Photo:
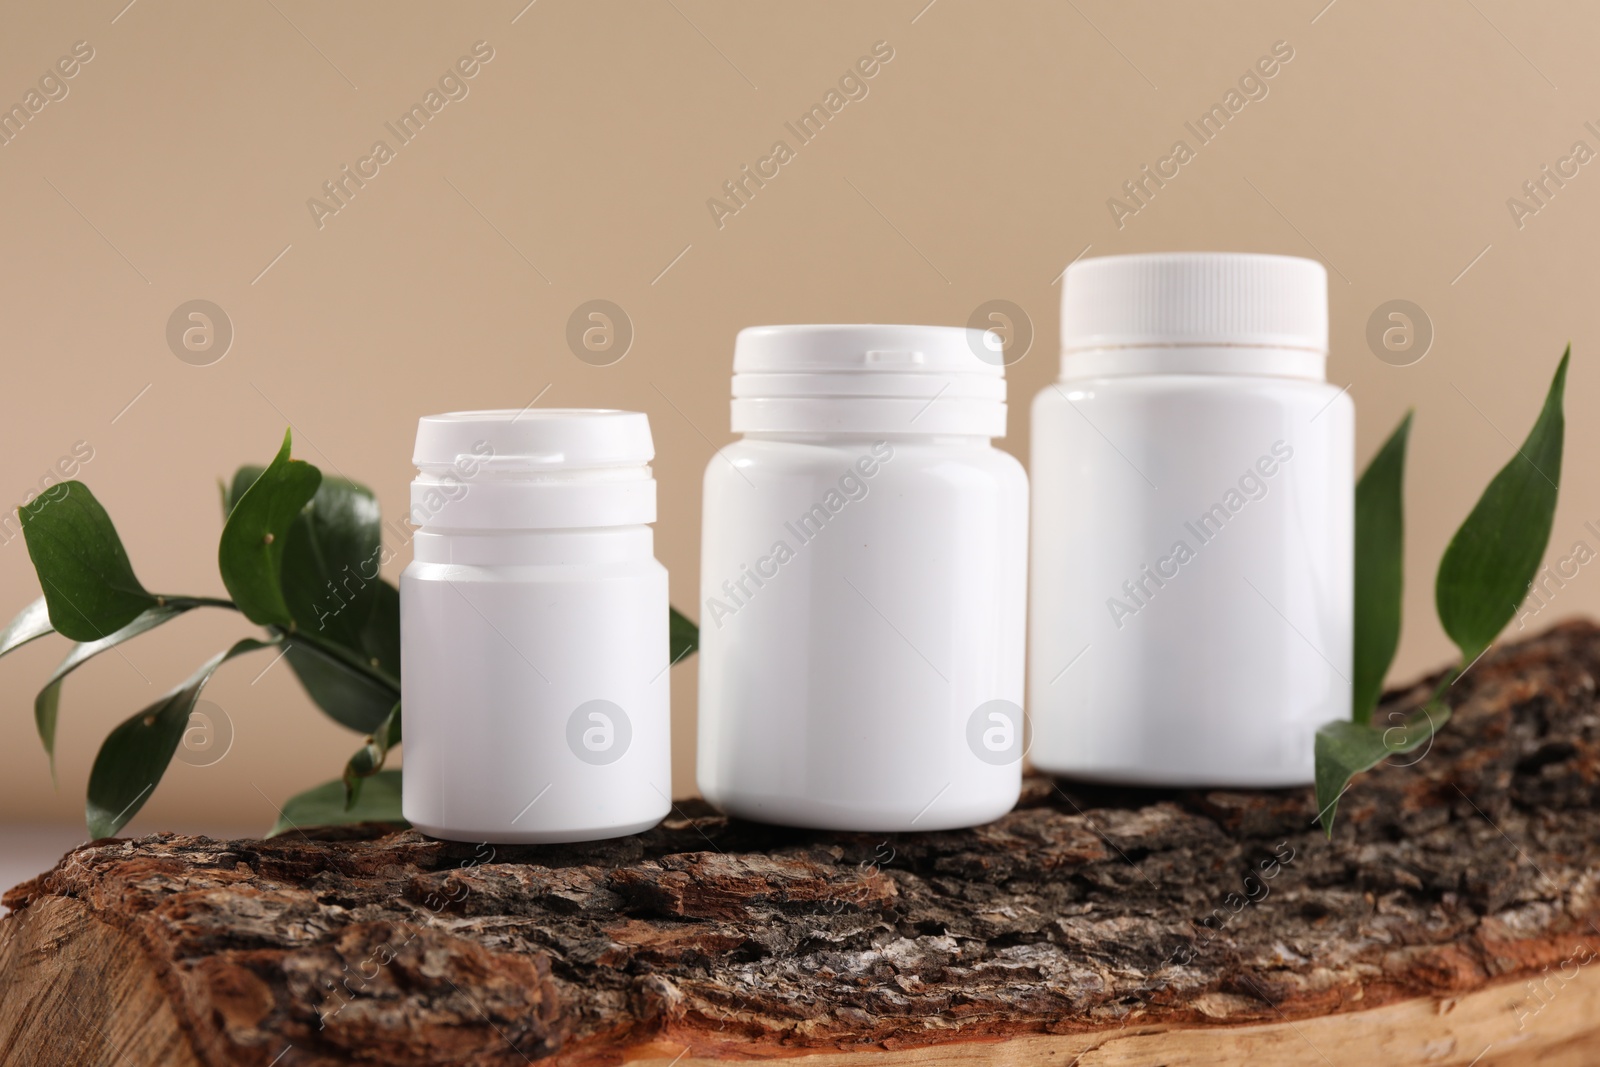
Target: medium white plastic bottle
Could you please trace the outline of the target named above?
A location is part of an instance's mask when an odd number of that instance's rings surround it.
[[[989,443],[1005,429],[1003,369],[994,337],[981,331],[929,326],[811,325],[758,327],[740,331],[735,348],[732,427],[745,436],[713,457],[704,476],[698,782],[704,797],[734,816],[806,827],[877,831],[931,830],[980,824],[1006,813],[1018,799],[1022,753],[1027,479],[1019,463]]]
[[[414,559],[401,577],[403,768],[403,816],[421,831],[445,839],[515,843],[603,839],[637,832],[655,825],[671,808],[667,572],[654,558],[651,524],[656,516],[651,437],[645,414],[625,411],[531,409],[450,413],[419,420],[410,521],[416,526]]]
[[[1315,261],[1283,256],[1212,253],[1162,253],[1081,260],[1066,271],[1063,296],[1061,378],[1034,401],[1032,436],[1033,538],[1029,691],[1034,764],[1049,772],[1098,781],[1163,786],[1280,787],[1312,783],[1314,731],[1328,720],[1349,718],[1351,691],[1353,571],[1353,403],[1325,380],[1327,328],[1326,271]]]

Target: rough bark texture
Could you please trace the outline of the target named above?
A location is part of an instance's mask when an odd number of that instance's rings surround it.
[[[5,898],[14,911],[0,925],[0,1047],[22,1062],[503,1064],[620,1062],[623,1058],[731,1058],[853,1052],[907,1062],[946,1062],[932,1048],[952,1042],[990,1062],[1213,1062],[1183,1048],[1268,1049],[1239,1043],[1275,1033],[1285,1062],[1346,1062],[1329,1043],[1359,1032],[1365,1018],[1398,1033],[1391,1060],[1465,1064],[1497,1062],[1600,1062],[1597,888],[1600,849],[1600,628],[1576,622],[1486,655],[1451,691],[1456,716],[1427,752],[1366,775],[1342,801],[1333,842],[1323,840],[1309,790],[1247,792],[1110,790],[1030,778],[1017,811],[978,830],[898,835],[815,833],[728,821],[697,802],[683,802],[662,828],[620,841],[568,846],[467,846],[371,827],[236,842],[164,835],[87,845]],[[1158,1061],[1112,1051],[1132,1036],[1179,1050]],[[1470,1005],[1468,1030],[1421,1032],[1458,1002]],[[1390,694],[1379,716],[1415,705],[1430,689],[1427,682]],[[138,1046],[117,1037],[131,1013],[146,1020]]]

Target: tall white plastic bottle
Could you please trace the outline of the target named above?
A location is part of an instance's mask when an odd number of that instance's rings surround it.
[[[419,420],[410,521],[417,526],[414,558],[401,577],[403,768],[403,816],[417,828],[439,838],[492,842],[560,842],[620,836],[653,827],[671,808],[667,572],[653,556],[655,485],[649,465],[654,452],[646,415],[622,411],[533,409],[450,413]]]
[[[698,783],[705,798],[734,815],[781,824],[850,830],[929,830],[981,824],[1009,811],[1019,795],[1024,726],[1022,714],[1027,504],[1026,476],[1016,460],[990,445],[1005,430],[1003,367],[992,334],[933,326],[812,325],[759,327],[740,331],[735,348],[732,426],[744,436],[711,459],[704,481]]]
[[[1312,260],[1280,256],[1215,253],[1162,253],[1081,260],[1066,271],[1063,296],[1061,377],[1034,400],[1031,455],[1033,503],[1029,708],[1034,726],[1033,762],[1043,770],[1086,779],[1145,785],[1271,787],[1312,783],[1316,727],[1350,715],[1352,642],[1353,403],[1324,379],[1328,334],[1325,268]]]

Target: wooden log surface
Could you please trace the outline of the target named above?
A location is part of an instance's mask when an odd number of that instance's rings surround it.
[[[91,843],[4,897],[13,912],[0,921],[0,1052],[7,1064],[151,1064],[697,1064],[782,1056],[806,1067],[840,1064],[1373,1064],[1492,1065],[1600,1063],[1600,802],[1600,627],[1579,621],[1491,651],[1450,690],[1454,719],[1430,748],[1367,774],[1344,799],[1332,843],[1321,836],[1310,791],[1166,791],[1095,788],[1031,776],[1015,812],[973,831],[883,835],[806,832],[727,820],[699,802],[681,801],[663,827],[619,841],[559,846],[454,845],[376,825],[235,842],[169,835]],[[1431,689],[1428,680],[1388,695],[1379,715],[1416,705]]]

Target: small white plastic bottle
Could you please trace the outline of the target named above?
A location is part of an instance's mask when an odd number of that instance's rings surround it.
[[[990,445],[1005,429],[1003,366],[993,334],[934,326],[802,325],[747,328],[737,336],[731,426],[744,437],[713,456],[704,477],[698,783],[705,798],[732,815],[787,825],[861,831],[932,830],[982,824],[1010,810],[1018,798],[1024,745],[1023,694],[1027,477],[1015,459]]]
[[[1034,401],[1032,430],[1033,544],[1029,689],[1034,765],[1049,772],[1097,781],[1158,786],[1285,787],[1312,783],[1314,731],[1325,722],[1350,716],[1353,600],[1353,403],[1324,377],[1328,344],[1326,271],[1315,261],[1285,256],[1221,253],[1162,253],[1083,259],[1064,276],[1061,377]]]
[[[403,814],[418,830],[443,839],[513,843],[591,840],[631,834],[654,826],[671,808],[667,572],[652,554],[656,507],[652,441],[646,415],[625,411],[527,409],[449,413],[419,420],[411,510],[415,556],[401,577]]]

